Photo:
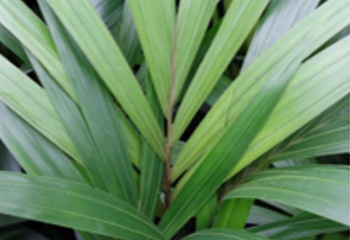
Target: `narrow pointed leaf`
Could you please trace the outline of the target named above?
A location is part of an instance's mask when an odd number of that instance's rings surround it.
[[[12,1],[5,0],[0,2],[0,11],[6,11],[6,14],[0,17],[0,21],[17,38],[22,42],[27,49],[31,51],[40,62],[44,65],[46,69],[55,79],[59,84],[68,85],[64,88],[72,99],[76,100],[72,87],[67,78],[49,32],[47,28],[31,11],[22,1],[16,0]],[[67,135],[57,126],[50,128],[51,121],[47,120],[39,125],[32,121],[30,114],[22,115],[21,116],[27,121],[28,121],[46,136],[75,159],[79,161],[77,154],[75,149],[71,149],[73,145],[67,139]],[[119,111],[118,113],[123,120],[123,127],[128,143],[129,153],[130,151],[134,163],[138,163],[137,152],[133,149],[140,149],[140,141],[136,135],[129,122]],[[14,95],[14,91],[10,94],[17,103],[21,102],[24,109],[30,104],[26,105],[27,101],[18,99],[25,98]],[[5,17],[9,15],[11,18],[16,16],[16,20],[10,21]],[[101,3],[101,15],[105,11],[103,3]],[[29,110],[32,112],[38,112],[43,111],[38,109],[35,111]],[[48,128],[55,133],[54,135],[46,129]],[[52,125],[55,125],[55,120],[52,120]],[[35,121],[43,121],[41,118]],[[98,5],[100,4],[96,1],[93,1]],[[15,108],[11,104],[10,108]],[[47,101],[39,101],[42,102],[49,102]]]
[[[230,125],[218,142],[203,158],[197,166],[182,179],[182,183],[178,184],[178,189],[175,197],[172,203],[162,219],[159,226],[163,231],[166,237],[170,237],[192,216],[197,212],[200,208],[218,188],[224,180],[226,176],[240,159],[254,138],[264,125],[269,115],[273,110],[301,62],[305,48],[309,47],[310,38],[307,39],[288,61],[284,63],[284,67],[268,81],[242,112],[235,122]]]
[[[241,71],[243,71],[253,62],[265,51],[272,45],[290,29],[294,26],[301,20],[311,13],[316,7],[319,1],[320,0],[303,1],[305,0],[287,0],[283,1],[277,0],[272,0],[262,18],[259,22],[256,32],[250,44],[250,46],[245,58]]]
[[[27,7],[23,1],[17,0],[0,0],[0,23],[7,28],[15,37],[21,41],[24,46],[30,50],[48,70],[51,74],[67,93],[75,99],[75,96],[72,87],[69,83],[64,73],[62,66],[59,62],[56,53],[51,36],[47,28],[39,18]]]
[[[120,50],[90,2],[88,0],[62,1],[49,0],[47,1],[86,56],[105,83],[112,92],[136,126],[161,158],[165,157],[164,148],[164,139],[159,127],[148,103],[141,89]]]
[[[63,152],[62,152],[50,142],[12,111],[2,102],[0,100],[0,111],[1,115],[0,122],[0,137],[4,142],[25,171],[30,174],[51,176],[55,177],[68,179],[80,182],[84,182],[84,179]]]
[[[262,171],[261,173],[254,174],[253,180],[238,187],[226,195],[225,199],[238,198],[256,198],[275,201],[296,207],[315,214],[346,225],[350,225],[348,214],[349,212],[349,205],[348,205],[350,193],[349,191],[350,187],[348,180],[349,172],[349,168],[336,168],[328,167],[306,167],[280,168],[273,170]]]
[[[81,162],[76,150],[52,105],[48,97],[46,92],[42,90],[42,89],[23,73],[2,56],[0,56],[0,99],[15,112],[46,137],[76,160]]]
[[[251,87],[253,83],[257,87],[269,78],[267,76],[278,70],[278,64],[285,55],[293,52],[298,46],[298,41],[311,29],[315,29],[315,40],[308,51],[307,55],[317,48],[336,32],[349,23],[343,10],[346,5],[345,1],[331,1],[318,9],[290,31],[271,47],[256,61],[234,81],[197,128],[180,154],[174,167],[174,178],[178,177],[186,168],[183,164],[188,166],[201,156],[221,136],[223,127],[226,121],[231,122],[236,118],[242,108],[258,89]],[[248,163],[260,156],[263,152],[275,145],[333,104],[346,94],[344,86],[347,80],[346,75],[339,75],[346,67],[345,56],[349,53],[342,50],[347,49],[347,42],[343,40],[317,55],[304,64],[292,81],[281,102],[268,123],[256,139],[244,158],[244,164],[237,166],[236,172]],[[278,128],[284,131],[276,132],[276,122],[280,127],[287,123],[289,128]],[[240,99],[241,94],[231,94],[235,92],[246,93],[247,100]],[[289,109],[295,113],[286,116],[285,111],[282,116],[282,110]],[[257,143],[264,140],[270,146],[263,146]],[[331,83],[326,80],[334,75],[335,80]],[[306,111],[310,106],[314,106],[312,111]],[[317,92],[311,91],[317,87]],[[271,135],[269,141],[265,138]],[[323,17],[328,13],[328,18]],[[294,124],[289,124],[293,120]]]
[[[183,238],[183,240],[214,240],[212,239],[219,240],[243,240],[241,239],[249,240],[268,240],[268,238],[267,238],[250,233],[246,231],[233,230],[225,229],[213,229],[209,230],[205,230],[197,233],[195,233],[187,237]]]
[[[295,217],[291,219],[281,221],[263,225],[257,227],[249,228],[248,231],[259,235],[273,239],[280,240],[284,240],[297,239],[310,236],[314,236],[320,234],[342,231],[347,230],[348,227],[324,218],[323,218],[309,214],[305,216]]]
[[[112,28],[122,19],[122,15],[124,6],[124,0],[90,0],[96,10],[100,16],[103,20],[105,24],[108,28]]]
[[[198,70],[184,98],[174,123],[174,135],[173,140],[177,141],[201,105],[205,100],[213,88],[223,72],[232,59],[260,16],[269,0],[251,1],[237,0],[231,5],[219,30],[212,44]]]
[[[244,59],[243,65],[241,69],[241,72],[245,70],[251,63],[288,31],[314,10],[319,0],[304,1],[302,0],[289,0],[285,1],[273,0],[270,3],[262,18],[259,22],[256,32],[250,44],[249,49]],[[208,104],[212,105],[216,102],[226,89],[228,85],[225,77],[222,76],[208,97],[206,101]]]
[[[140,212],[141,212],[152,220],[154,219],[156,208],[158,205],[160,198],[161,189],[163,181],[164,164],[163,163],[148,144],[146,140],[143,140],[142,155],[141,170],[140,193]],[[163,116],[162,111],[158,103],[156,94],[149,76],[146,83],[147,91],[147,98],[152,109],[157,119],[160,126],[163,127]]]
[[[126,201],[135,207],[137,200],[137,192],[135,179],[133,173],[132,165],[127,149],[120,119],[112,97],[104,83],[85,57],[65,30],[45,1],[40,0],[39,4],[50,29],[68,77],[74,90],[81,108],[81,110],[92,137],[103,161],[105,172],[106,177],[110,183],[109,191],[116,191],[120,193]],[[111,190],[115,187],[118,190]]]
[[[124,197],[119,186],[115,183],[116,179],[114,175],[109,175],[111,174],[100,154],[94,142],[89,129],[83,116],[80,109],[72,99],[68,96],[30,52],[27,52],[33,66],[43,85],[48,93],[49,97],[60,117],[81,158],[90,178],[96,187],[102,190],[110,192],[115,195],[122,198]]]
[[[0,177],[0,212],[11,215],[49,223],[103,235],[125,239],[143,240],[146,239],[164,239],[158,229],[149,220],[128,204],[110,195],[90,187],[69,181],[44,177],[28,176],[21,174],[17,174],[1,172]]]
[[[175,20],[175,5],[174,1],[152,0],[134,0],[129,1],[130,7],[143,50],[144,51],[146,60],[159,101],[164,114],[167,115],[170,92],[171,67],[173,56],[173,48]]]
[[[175,85],[176,99],[181,92],[184,83],[191,66],[201,42],[217,3],[217,1],[213,0],[200,1],[194,0],[187,0],[181,2],[179,8],[177,28],[176,53],[176,66]]]
[[[311,157],[344,153],[348,153],[349,151],[349,106],[349,95],[347,95],[337,103],[305,126],[292,135],[280,144],[279,149],[271,157],[271,161],[276,161],[294,158],[292,159]]]
[[[134,66],[141,51],[141,48],[136,29],[132,16],[130,9],[129,2],[129,0],[126,0],[123,9],[123,13],[121,22],[120,31],[118,35],[117,41],[119,46],[130,66],[132,67]]]

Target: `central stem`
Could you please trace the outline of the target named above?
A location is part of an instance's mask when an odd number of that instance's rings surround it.
[[[166,175],[164,183],[164,188],[166,204],[166,208],[170,205],[171,201],[171,156],[173,144],[172,140],[173,136],[173,111],[175,99],[175,82],[176,60],[176,48],[177,30],[177,26],[175,25],[173,37],[172,59],[171,66],[170,89],[169,103],[168,107],[167,122],[167,134],[166,153],[166,157],[165,161],[166,167]]]

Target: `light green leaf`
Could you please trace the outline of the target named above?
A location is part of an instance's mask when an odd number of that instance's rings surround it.
[[[112,92],[136,126],[151,146],[162,159],[165,155],[163,136],[149,105],[123,55],[105,26],[93,7],[88,0],[62,1],[49,0],[47,1],[74,39],[86,56],[92,65]]]
[[[204,1],[192,0],[188,0],[184,1],[181,1],[178,12],[177,35],[176,45],[175,82],[175,102],[181,92],[182,88],[197,52],[205,33],[212,15],[216,6],[217,2],[216,0],[208,0]]]
[[[6,214],[45,222],[98,234],[125,239],[133,239],[137,240],[152,239],[164,239],[158,229],[149,220],[128,204],[110,195],[90,187],[69,181],[46,177],[27,176],[22,174],[0,172],[0,179],[0,212]]]
[[[163,181],[164,165],[154,152],[150,147],[144,139],[142,150],[141,175],[140,188],[140,211],[152,220],[154,219],[157,205],[159,204],[160,198],[161,189]],[[163,128],[163,116],[162,111],[157,101],[157,97],[150,78],[149,76],[146,83],[147,91],[147,98],[152,109],[158,121],[159,125]]]
[[[349,153],[349,94],[319,116],[281,143],[275,153],[270,157],[272,161],[277,161],[292,158],[302,158],[345,153]]]
[[[131,162],[127,149],[120,119],[113,99],[103,82],[85,57],[65,30],[45,1],[40,0],[39,4],[51,32],[68,77],[74,90],[87,126],[91,133],[91,136],[100,154],[102,162],[98,162],[99,168],[105,170],[99,173],[103,174],[109,190],[111,193],[118,192],[117,196],[121,195],[123,200],[125,200],[135,207],[137,204],[137,190]]]
[[[280,168],[272,170],[263,171],[259,173],[252,175],[252,181],[242,185],[230,192],[224,199],[239,198],[256,198],[274,201],[293,206],[338,222],[343,224],[350,225],[348,214],[350,210],[349,206],[350,186],[348,181],[349,171],[347,167],[342,168],[327,166],[317,166],[315,167],[300,167]]]
[[[188,141],[178,158],[174,167],[173,180],[177,178],[182,172],[202,155],[212,146],[223,133],[222,129],[226,121],[231,122],[237,117],[243,107],[256,92],[267,78],[265,78],[277,71],[282,58],[294,51],[303,35],[312,29],[316,29],[314,42],[308,52],[309,54],[329,38],[334,32],[334,28],[340,29],[350,21],[344,21],[346,13],[342,11],[346,4],[342,1],[331,1],[318,9],[289,32],[270,48],[266,52],[235,80],[207,115]],[[348,49],[346,39],[344,39],[303,64],[289,86],[277,107],[262,131],[253,142],[249,150],[237,167],[230,175],[231,176],[282,140],[305,124],[347,94],[347,86],[348,76],[339,74],[347,69],[346,56],[348,52],[343,49]],[[235,92],[241,92],[246,94],[244,100],[240,94],[231,94]],[[329,12],[329,17],[325,20],[324,15]],[[289,109],[289,114],[285,114],[285,109]],[[328,81],[329,77],[335,81]]]
[[[75,99],[75,96],[72,87],[68,82],[61,64],[57,57],[55,48],[50,34],[48,30],[41,20],[27,7],[23,1],[17,0],[0,0],[0,23],[5,27],[28,49],[29,49],[44,66],[69,95]]]
[[[83,178],[65,154],[39,133],[12,111],[6,107],[4,103],[0,101],[0,112],[1,116],[0,121],[0,137],[25,171],[30,174],[52,176],[80,182],[84,182]]]
[[[49,99],[46,92],[6,59],[0,55],[0,98],[15,112],[37,130],[40,132],[56,145],[78,161],[81,162],[80,158],[79,158],[75,148],[62,124]]]
[[[175,198],[160,222],[159,226],[163,231],[166,237],[171,237],[189,218],[195,214],[217,189],[225,179],[226,173],[228,174],[242,156],[256,135],[264,125],[270,114],[280,98],[303,58],[303,53],[308,46],[309,38],[287,61],[282,63],[284,65],[279,72],[274,75],[251,101],[236,120],[235,122],[230,125],[218,142],[203,158],[197,166],[182,179],[182,183],[178,184]]]
[[[193,234],[187,237],[183,238],[183,240],[214,240],[212,239],[219,240],[243,240],[241,239],[248,240],[268,240],[268,239],[248,232],[246,231],[233,230],[225,229],[209,229],[211,230],[206,230],[196,233]]]
[[[307,214],[309,215],[300,216],[289,219],[260,226],[247,229],[248,231],[262,236],[277,240],[287,240],[317,235],[320,234],[335,232],[340,231],[347,230],[347,227],[335,222],[319,217]]]
[[[302,0],[286,0],[282,1],[278,0],[272,0],[262,18],[259,22],[256,32],[250,44],[250,46],[245,58],[241,71],[243,71],[273,44],[293,27],[314,10],[318,4],[319,0],[310,0],[306,1]]]
[[[213,88],[223,72],[232,59],[260,16],[269,0],[254,1],[236,0],[230,7],[211,46],[206,55],[189,87],[178,111],[174,124],[174,133],[173,140],[177,141],[180,137],[195,114],[207,97]]]
[[[171,69],[173,57],[174,28],[175,24],[175,1],[153,0],[133,0],[129,1],[130,7],[137,31],[152,79],[153,84],[157,94],[164,115],[167,115],[170,92]]]

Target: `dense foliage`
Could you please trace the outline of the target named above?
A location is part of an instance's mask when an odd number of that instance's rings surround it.
[[[282,240],[305,239],[347,239],[350,222],[349,147],[349,46],[350,0],[180,0],[40,0],[34,1],[0,0],[0,214],[0,239],[24,240],[67,239],[100,240],[126,239],[183,240],[270,239]]]

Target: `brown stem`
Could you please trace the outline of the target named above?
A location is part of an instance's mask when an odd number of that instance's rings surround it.
[[[168,131],[167,135],[166,152],[166,157],[165,161],[166,165],[166,176],[164,182],[164,188],[166,204],[165,208],[166,208],[170,205],[171,201],[171,170],[172,172],[171,165],[171,155],[173,144],[172,140],[173,134],[173,111],[175,99],[175,82],[176,60],[176,47],[177,31],[177,27],[175,24],[173,39],[172,60],[171,67],[170,90],[169,103],[168,107],[167,122],[167,127]]]

